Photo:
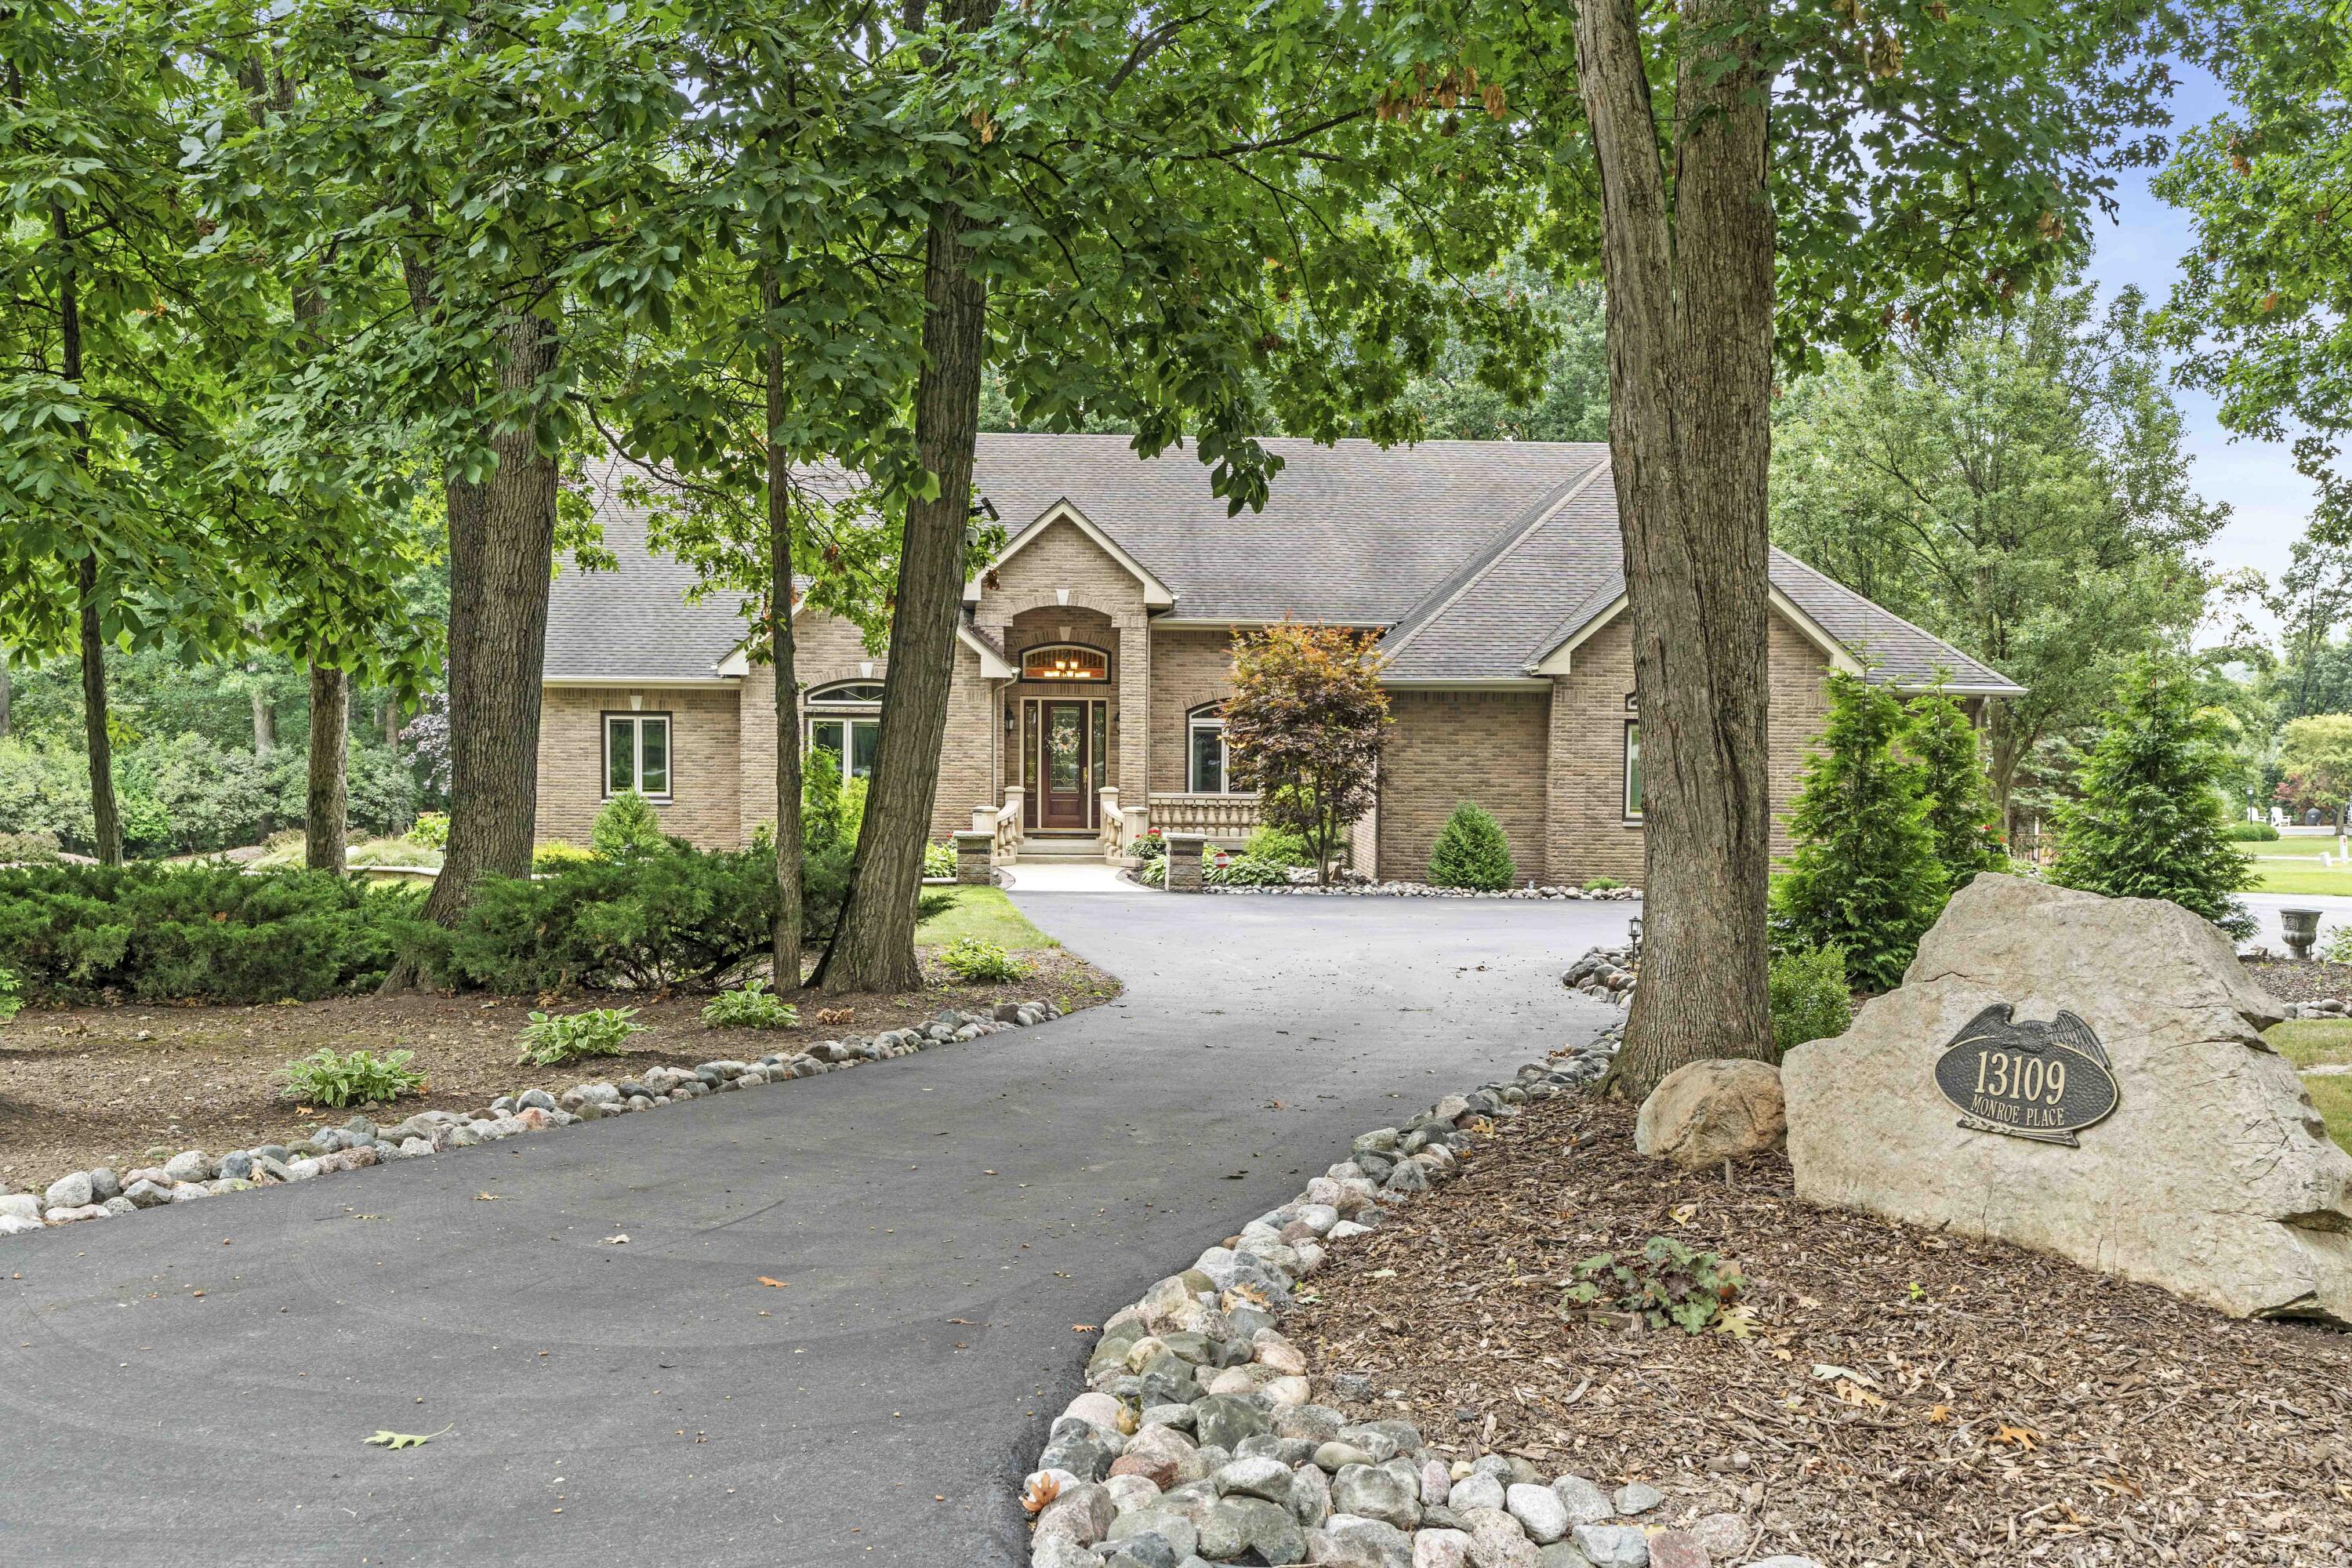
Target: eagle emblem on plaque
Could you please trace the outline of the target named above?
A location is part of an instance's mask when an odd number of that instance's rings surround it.
[[[2120,1099],[2109,1056],[2088,1022],[2063,1009],[2048,1020],[2017,1020],[2011,1004],[2000,1003],[1983,1008],[1945,1046],[1935,1065],[1935,1079],[1941,1092],[1960,1112],[1963,1128],[2069,1146],[2079,1146],[2078,1133],[2113,1113]]]

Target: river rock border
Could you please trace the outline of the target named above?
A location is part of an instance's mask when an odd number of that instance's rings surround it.
[[[1613,1028],[1591,1045],[1519,1068],[1516,1078],[1444,1099],[1402,1126],[1371,1130],[1291,1202],[1266,1213],[1108,1320],[1086,1371],[1087,1386],[1050,1425],[1047,1443],[1024,1485],[1024,1505],[1034,1503],[1032,1568],[1202,1568],[1218,1563],[1338,1564],[1349,1568],[1705,1568],[1737,1562],[1750,1531],[1738,1514],[1710,1514],[1672,1529],[1656,1520],[1665,1494],[1636,1481],[1610,1491],[1573,1473],[1549,1478],[1513,1455],[1446,1461],[1404,1419],[1352,1419],[1339,1405],[1374,1397],[1366,1374],[1316,1368],[1277,1326],[1299,1283],[1321,1268],[1328,1247],[1379,1227],[1391,1206],[1454,1177],[1489,1121],[1589,1085],[1604,1073],[1617,1044]],[[1820,1568],[1807,1558],[1779,1556],[1754,1561],[1749,1568]]]
[[[1630,1006],[1637,982],[1639,948],[1636,942],[1622,947],[1589,949],[1563,975],[1563,985],[1580,994],[1620,1005]]]
[[[388,1127],[358,1114],[339,1127],[320,1128],[288,1144],[269,1143],[214,1157],[201,1149],[184,1150],[147,1168],[118,1173],[110,1167],[68,1173],[41,1193],[0,1193],[0,1237],[299,1180],[506,1139],[525,1132],[652,1109],[716,1092],[733,1091],[840,1070],[1060,1017],[1063,1011],[1049,1000],[999,1003],[987,1014],[944,1008],[929,1022],[866,1037],[821,1041],[790,1056],[768,1055],[751,1062],[719,1059],[690,1068],[657,1065],[623,1081],[584,1081],[559,1092],[535,1087],[499,1097],[478,1114],[428,1109]]]

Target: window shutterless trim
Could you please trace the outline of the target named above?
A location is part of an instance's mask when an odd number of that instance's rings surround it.
[[[1219,702],[1193,710],[1186,716],[1185,737],[1186,793],[1200,795],[1248,795],[1255,792],[1234,790],[1232,784],[1232,768],[1229,748],[1223,739],[1224,721]],[[1194,737],[1198,731],[1213,728],[1218,732],[1219,760],[1219,787],[1213,790],[1201,788],[1196,775],[1197,754]]]
[[[600,712],[600,799],[610,800],[615,793],[612,784],[612,756],[613,720],[631,721],[633,727],[646,721],[659,720],[665,731],[665,749],[668,783],[659,793],[642,789],[642,740],[632,737],[632,786],[649,801],[660,804],[673,804],[677,769],[677,730],[672,710],[607,710]]]
[[[1638,718],[1629,718],[1623,721],[1623,751],[1622,758],[1621,781],[1622,820],[1627,826],[1640,826],[1644,819],[1637,786],[1640,721]]]

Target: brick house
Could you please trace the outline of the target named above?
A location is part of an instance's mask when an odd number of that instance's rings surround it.
[[[1234,636],[1286,618],[1380,629],[1394,717],[1375,809],[1353,835],[1358,868],[1407,879],[1423,874],[1438,829],[1459,802],[1475,799],[1501,822],[1521,877],[1547,883],[1643,876],[1639,731],[1615,501],[1605,446],[1437,441],[1388,451],[1365,442],[1270,441],[1286,460],[1265,512],[1228,517],[1190,452],[1139,460],[1122,436],[982,436],[976,485],[1008,532],[1005,549],[966,589],[932,831],[994,831],[1000,856],[1111,855],[1149,826],[1237,843],[1257,820],[1255,799],[1231,791],[1219,731]],[[583,842],[604,798],[633,784],[654,800],[667,831],[709,846],[738,846],[773,811],[773,676],[741,652],[744,626],[731,595],[688,600],[691,569],[647,549],[645,518],[608,486],[595,499],[616,572],[561,571],[550,607],[537,821],[541,838]],[[1771,563],[1771,776],[1777,817],[1822,721],[1832,668],[1905,688],[1940,684],[1973,705],[2021,689],[1946,644],[1777,550]],[[795,624],[806,742],[858,773],[871,762],[886,663],[849,624],[807,610]]]

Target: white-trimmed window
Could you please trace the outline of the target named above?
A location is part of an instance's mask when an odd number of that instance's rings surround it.
[[[604,795],[608,797],[633,790],[652,799],[668,800],[672,787],[671,720],[668,714],[632,712],[605,714],[604,721]]]
[[[1230,754],[1223,737],[1224,722],[1219,708],[1211,707],[1194,711],[1187,720],[1187,790],[1193,794],[1236,794],[1232,785]]]
[[[806,749],[811,757],[821,749],[835,758],[845,781],[870,776],[878,747],[879,710],[883,687],[879,681],[840,682],[811,691],[807,697]]]
[[[1628,719],[1624,724],[1623,781],[1624,789],[1623,812],[1625,819],[1630,822],[1639,822],[1643,816],[1642,782],[1639,720]]]
[[[1031,647],[1021,655],[1021,679],[1026,681],[1098,683],[1108,681],[1110,657],[1103,650],[1084,645],[1065,643]]]

